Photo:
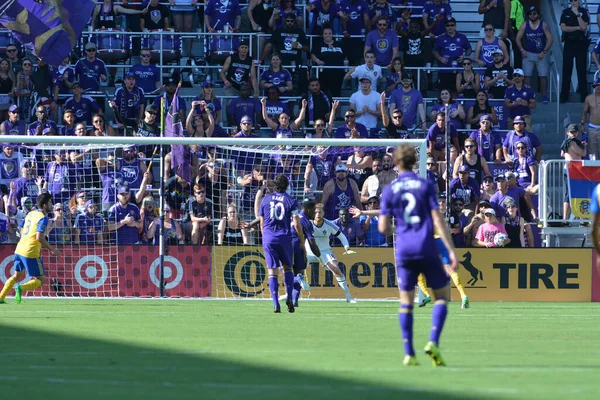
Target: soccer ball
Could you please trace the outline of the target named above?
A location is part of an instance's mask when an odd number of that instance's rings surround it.
[[[495,235],[493,240],[495,245],[498,247],[504,247],[506,239],[508,238],[507,235],[501,232],[500,232]]]

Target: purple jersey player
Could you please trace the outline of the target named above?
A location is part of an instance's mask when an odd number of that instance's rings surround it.
[[[450,264],[448,268],[453,271],[457,270],[458,265],[454,248],[450,235],[439,211],[434,187],[431,183],[412,172],[417,159],[414,147],[402,145],[396,149],[394,156],[400,175],[391,184],[384,188],[381,198],[381,207],[378,227],[381,234],[390,234],[391,222],[395,218],[396,228],[395,253],[396,269],[401,303],[399,318],[406,355],[403,364],[409,366],[417,365],[413,344],[413,314],[414,290],[419,273],[423,273],[432,289],[436,300],[432,313],[432,324],[430,340],[425,347],[425,351],[433,360],[434,366],[445,366],[439,350],[439,340],[447,314],[448,277],[437,254],[434,238],[434,225],[449,252]]]
[[[274,179],[275,191],[265,196],[262,201],[259,211],[259,216],[263,240],[263,247],[269,273],[269,286],[276,313],[281,313],[278,295],[278,281],[277,268],[282,267],[284,271],[284,279],[287,297],[286,304],[290,313],[294,313],[294,308],[292,296],[293,292],[294,276],[292,269],[292,240],[291,225],[294,225],[295,229],[298,234],[301,247],[304,251],[304,236],[300,224],[297,201],[286,193],[289,183],[288,179],[285,175],[281,174]]]

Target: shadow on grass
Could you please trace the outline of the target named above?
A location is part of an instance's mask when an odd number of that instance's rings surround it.
[[[132,400],[143,399],[308,399],[393,399],[403,395],[416,400],[436,399],[455,400],[471,400],[483,398],[459,393],[453,394],[440,390],[435,391],[436,375],[428,366],[422,366],[423,372],[431,374],[431,391],[416,387],[393,387],[364,382],[347,380],[316,374],[279,369],[214,358],[208,351],[195,354],[193,349],[186,353],[164,351],[125,344],[77,337],[36,330],[17,328],[0,323],[0,351],[3,369],[0,379],[2,398],[59,399],[63,400],[122,399]],[[485,399],[492,399],[486,394]]]

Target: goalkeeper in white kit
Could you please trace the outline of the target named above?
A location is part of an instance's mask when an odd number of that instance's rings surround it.
[[[308,244],[305,246],[307,255],[308,262],[319,262],[329,269],[334,275],[339,285],[344,292],[348,303],[354,304],[358,302],[350,294],[347,282],[338,265],[338,262],[330,246],[330,236],[333,235],[339,239],[345,248],[345,254],[357,254],[350,249],[349,242],[345,236],[334,223],[324,218],[324,210],[322,204],[317,204],[315,210],[315,216],[313,221],[314,231],[314,237],[317,245],[321,253],[320,257],[315,256]]]

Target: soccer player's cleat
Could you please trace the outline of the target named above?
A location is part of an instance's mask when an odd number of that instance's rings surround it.
[[[349,297],[351,298],[347,298],[346,301],[348,303],[353,304],[357,304],[357,300],[353,298]]]
[[[6,304],[6,301],[4,300],[0,300],[0,304]]]
[[[466,309],[466,308],[470,308],[470,305],[468,297],[465,296],[462,300],[462,303],[461,308]]]
[[[274,310],[274,313],[281,313],[281,309],[279,303]]]
[[[406,355],[403,361],[403,365],[408,366],[416,366],[420,365],[415,356]]]
[[[426,354],[433,360],[433,366],[437,367],[442,366],[446,366],[446,365],[441,356],[440,350],[439,349],[435,343],[430,341],[431,342],[428,342],[424,349]]]
[[[284,294],[279,296],[279,301],[282,302],[287,300],[287,294]]]
[[[15,302],[18,304],[20,304],[22,300],[22,288],[20,284],[19,284],[15,286]]]
[[[304,290],[310,293],[311,289],[310,285],[306,281],[302,275],[303,274],[298,274],[297,277],[300,284],[303,290]]]
[[[423,298],[419,304],[419,307],[423,307],[427,305],[427,304],[431,302],[431,297],[429,296],[427,296]]]
[[[295,312],[294,305],[292,300],[288,300],[287,299],[286,304],[288,308],[288,312],[290,313],[294,313]]]

